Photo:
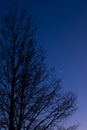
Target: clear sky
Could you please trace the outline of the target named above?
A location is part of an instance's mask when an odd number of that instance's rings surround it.
[[[28,9],[29,12],[32,13],[33,20],[35,24],[37,24],[39,28],[37,34],[37,40],[46,51],[46,61],[49,67],[50,66],[54,66],[57,73],[58,74],[62,77],[63,77],[63,86],[64,90],[71,90],[76,94],[78,98],[77,102],[78,108],[77,112],[69,119],[69,124],[78,123],[80,123],[79,130],[87,130],[87,100],[86,102],[87,96],[87,2],[83,0],[19,0],[20,5],[25,4]],[[3,15],[6,11],[8,6],[12,6],[15,0],[4,0],[1,2],[0,0],[0,16],[4,16]]]

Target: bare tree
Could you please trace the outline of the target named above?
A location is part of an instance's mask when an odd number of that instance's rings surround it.
[[[66,128],[62,126],[57,126],[55,129],[58,130],[77,130],[79,125],[75,125],[71,126],[68,126],[70,127]],[[54,128],[51,127],[50,130],[54,130]]]
[[[25,10],[21,11],[19,11],[15,9],[8,12],[8,13],[5,17],[0,28],[0,129],[3,130],[39,130],[42,126],[42,130],[47,130],[53,123],[57,123],[71,115],[76,109],[75,102],[75,97],[71,92],[65,93],[61,92],[60,87],[60,80],[55,78],[50,70],[48,70],[44,62],[44,58],[43,53],[41,48],[36,45],[35,38],[36,27],[32,24],[31,16],[28,17]]]

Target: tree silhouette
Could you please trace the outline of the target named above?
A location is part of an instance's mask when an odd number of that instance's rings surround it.
[[[79,125],[75,125],[71,126],[67,127],[69,128],[65,128],[61,126],[57,126],[56,129],[57,130],[77,130]],[[51,126],[50,130],[54,130],[54,126],[53,129]]]
[[[60,80],[53,76],[53,72],[50,70],[48,70],[44,62],[44,54],[41,48],[36,45],[35,35],[36,29],[32,22],[31,18],[32,17],[27,15],[25,10],[21,11],[16,10],[18,9],[14,9],[9,11],[7,15],[5,17],[0,28],[0,129],[3,130],[39,130],[41,127],[41,130],[46,130],[50,127],[55,123],[57,123],[71,115],[76,109],[75,102],[75,97],[71,92],[65,93],[61,92],[60,85]]]

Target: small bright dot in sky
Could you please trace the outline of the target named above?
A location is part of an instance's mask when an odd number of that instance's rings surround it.
[[[60,73],[63,73],[63,70],[60,70]]]

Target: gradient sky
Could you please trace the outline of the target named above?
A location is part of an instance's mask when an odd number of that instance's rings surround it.
[[[63,86],[64,90],[71,90],[76,94],[78,98],[77,103],[78,109],[76,113],[66,121],[70,124],[68,125],[76,124],[80,123],[79,130],[87,130],[87,100],[86,102],[87,96],[87,2],[83,0],[19,0],[19,3],[24,5],[25,4],[28,9],[29,12],[32,13],[33,20],[35,24],[39,27],[37,34],[37,40],[40,44],[46,51],[46,61],[48,65],[48,66],[55,67],[56,72],[59,76],[63,77]],[[15,0],[4,0],[1,2],[0,0],[0,16],[3,16],[4,13],[6,13],[8,6],[11,7]],[[66,125],[66,122],[63,124]]]

